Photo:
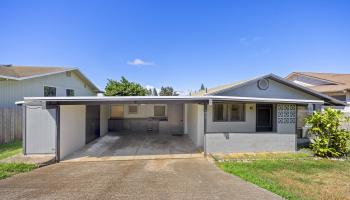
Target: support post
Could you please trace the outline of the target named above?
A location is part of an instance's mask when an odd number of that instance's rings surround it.
[[[26,147],[26,105],[24,104],[22,104],[22,141],[23,155],[26,155],[27,154]]]
[[[56,159],[56,162],[59,162],[60,160],[60,107],[58,104],[56,107],[56,157],[55,155]]]
[[[203,139],[204,143],[204,155],[206,158],[207,154],[206,141],[207,125],[207,103],[204,103],[204,135],[203,133],[204,137],[204,141]]]

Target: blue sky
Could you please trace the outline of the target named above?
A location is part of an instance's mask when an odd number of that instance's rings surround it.
[[[119,79],[122,75],[130,80],[157,87],[169,85],[180,91],[197,90],[202,82],[208,87],[232,82],[267,73],[274,73],[283,77],[293,71],[305,71],[350,73],[350,1],[297,0],[283,1],[278,0],[216,1],[193,0],[155,1],[150,0],[140,1],[80,1],[76,0],[62,1],[8,1],[0,0],[0,45],[0,64],[59,66],[69,66],[78,67],[103,90],[107,79]]]

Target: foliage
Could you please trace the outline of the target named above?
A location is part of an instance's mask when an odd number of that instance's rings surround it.
[[[341,157],[347,153],[347,142],[350,138],[349,132],[341,128],[341,123],[345,121],[344,115],[341,111],[330,108],[326,108],[323,112],[315,112],[310,116],[306,120],[307,124],[311,126],[308,132],[316,136],[311,145],[311,148],[317,156],[324,157]]]
[[[178,96],[177,92],[175,91],[174,90],[172,87],[168,86],[166,87],[161,87],[161,89],[159,95],[162,96]]]
[[[200,88],[200,92],[201,91],[205,90],[205,87],[203,83],[202,83]]]
[[[3,159],[7,158],[20,153],[22,152],[22,141],[18,140],[16,140],[16,141],[0,145],[0,160]]]
[[[107,84],[105,88],[105,95],[108,96],[144,96],[148,94],[148,90],[140,85],[140,84],[133,82],[129,82],[126,78],[122,76],[120,81],[109,79]]]
[[[16,174],[30,171],[38,167],[38,166],[34,164],[16,163],[0,163],[0,179],[3,179],[12,176]]]
[[[157,88],[153,88],[153,94],[152,95],[154,96],[158,96],[158,93],[156,89]]]

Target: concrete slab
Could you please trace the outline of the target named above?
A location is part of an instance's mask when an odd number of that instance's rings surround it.
[[[195,147],[188,135],[174,136],[169,134],[140,132],[124,132],[120,133],[110,133],[98,139],[87,145],[79,151],[75,152],[61,161],[64,162],[96,161],[126,160],[158,159],[183,158],[196,158],[203,157],[203,153],[199,149]]]
[[[15,199],[94,199],[151,199],[155,200],[170,199],[214,199],[249,200],[253,199],[266,200],[282,199],[281,197],[254,185],[246,182],[239,178],[226,173],[219,169],[213,164],[202,158],[200,159],[183,159],[149,160],[117,161],[68,163],[60,163],[37,169],[30,172],[17,175],[0,181],[0,199],[4,199],[8,200]]]

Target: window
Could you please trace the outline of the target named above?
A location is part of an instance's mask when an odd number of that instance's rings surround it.
[[[129,105],[128,108],[128,113],[131,114],[137,114],[138,112],[138,106],[136,105]]]
[[[239,103],[214,103],[213,106],[213,121],[245,121],[245,104]]]
[[[45,86],[44,87],[44,96],[47,97],[52,97],[56,96],[56,89],[55,87]]]
[[[154,106],[154,116],[157,117],[165,117],[166,115],[166,107],[163,105],[159,106]]]
[[[123,118],[124,114],[124,106],[122,105],[112,105],[111,108],[111,118]]]
[[[74,90],[72,89],[66,89],[66,96],[75,96]]]
[[[67,71],[66,74],[67,77],[71,77],[71,71]]]

